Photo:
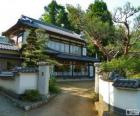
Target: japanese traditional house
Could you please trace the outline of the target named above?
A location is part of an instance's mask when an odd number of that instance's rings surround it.
[[[19,49],[8,40],[10,39],[1,36],[0,39],[0,71],[5,70],[9,70],[15,67],[15,66],[19,66],[21,63],[22,59],[20,58]]]
[[[80,37],[82,36],[80,35],[79,35],[72,31],[53,25],[44,23],[40,21],[26,16],[22,16],[18,21],[16,24],[2,34],[4,35],[11,39],[15,41],[16,46],[20,47],[19,48],[19,50],[22,46],[22,44],[26,42],[27,35],[29,34],[29,30],[32,28],[37,28],[44,29],[48,35],[49,37],[49,39],[46,51],[50,57],[50,58],[54,58],[63,65],[61,66],[56,66],[52,65],[51,68],[51,75],[56,77],[59,78],[63,77],[64,78],[93,78],[94,76],[94,67],[93,63],[96,62],[98,62],[98,59],[92,57],[88,57],[86,51],[87,53],[86,46],[86,41]]]

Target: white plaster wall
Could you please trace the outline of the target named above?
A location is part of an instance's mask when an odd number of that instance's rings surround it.
[[[25,90],[32,89],[37,89],[37,81],[38,77],[37,73],[19,73],[19,78],[17,80],[16,93],[20,94],[24,93]]]
[[[135,90],[133,89],[117,89],[117,88],[112,86],[112,82],[102,81],[104,80],[99,79],[99,94],[102,95],[104,102],[106,102],[106,103],[111,105],[125,110],[128,109],[135,109],[139,111],[140,111],[140,89]]]
[[[15,92],[16,89],[16,85],[15,81],[17,80],[13,79],[15,80],[6,80],[0,79],[0,86],[6,89],[11,90]]]
[[[83,54],[81,55],[86,56],[87,54],[87,49],[85,48],[83,48]]]
[[[23,35],[23,44],[26,44],[26,40],[30,32],[30,29],[26,29]]]
[[[49,65],[40,65],[39,68],[39,72],[38,85],[38,89],[40,94],[44,95],[48,95],[49,93],[49,85],[50,73],[49,69],[50,69]]]

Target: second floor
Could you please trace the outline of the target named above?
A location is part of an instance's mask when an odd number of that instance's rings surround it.
[[[82,56],[86,56],[87,52],[86,48],[86,44],[84,42],[84,44],[82,43],[69,40],[69,41],[65,38],[59,37],[61,36],[56,36],[48,34],[49,36],[49,38],[46,45],[47,45],[46,48],[52,49],[52,50],[67,54]],[[29,32],[29,30],[22,32],[10,38],[11,39],[13,40],[15,45],[20,49],[21,48],[23,44],[27,43],[26,40],[28,36]]]
[[[55,51],[61,52],[67,54],[82,56],[86,56],[87,52],[86,48],[86,44],[85,40],[84,40],[77,34],[69,30],[64,29],[59,27],[57,27],[53,25],[47,25],[43,23],[40,21],[27,17],[23,16],[25,17],[20,18],[16,24],[5,32],[3,34],[8,37],[12,40],[13,40],[16,46],[20,49],[22,46],[22,45],[26,43],[26,40],[28,36],[29,32],[30,29],[33,28],[40,28],[45,30],[49,38],[48,42],[47,43],[47,48],[49,48]],[[37,26],[35,27],[34,25],[38,25],[38,27]]]

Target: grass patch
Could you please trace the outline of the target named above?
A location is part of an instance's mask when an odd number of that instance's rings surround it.
[[[49,81],[49,89],[50,93],[60,93],[61,90],[60,90],[59,86],[58,86],[55,78],[53,77],[51,77]]]
[[[41,96],[37,90],[27,90],[24,92],[25,93],[20,96],[21,100],[26,101],[31,101],[32,102],[41,100],[42,97]]]

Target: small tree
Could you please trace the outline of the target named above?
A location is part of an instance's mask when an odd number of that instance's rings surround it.
[[[26,66],[30,67],[38,65],[37,64],[37,62],[42,61],[48,61],[48,56],[46,54],[45,49],[47,44],[48,38],[48,37],[44,30],[36,29],[31,29],[28,36],[26,42],[27,40],[27,43],[23,45],[22,52],[24,60],[23,65]]]

